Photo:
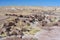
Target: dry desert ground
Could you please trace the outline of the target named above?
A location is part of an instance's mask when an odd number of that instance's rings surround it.
[[[2,6],[4,7],[0,7],[0,40],[60,40],[60,7],[43,7],[41,6],[39,7],[35,6],[37,7],[31,6]]]

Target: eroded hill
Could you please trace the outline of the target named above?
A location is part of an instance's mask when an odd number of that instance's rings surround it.
[[[41,37],[45,38],[45,36],[48,36],[49,38],[52,39],[50,38],[50,34],[52,35],[53,34],[55,33],[54,31],[52,33],[50,32],[51,30],[55,30],[55,28],[60,27],[60,7],[23,7],[23,6],[20,6],[20,7],[13,7],[12,5],[11,7],[0,7],[0,36],[1,38],[7,38],[6,40],[8,40],[8,37],[14,36],[13,37],[17,37],[17,36],[21,38],[19,40],[21,39],[21,40],[40,40],[41,39],[41,40],[44,40],[44,39],[40,38],[40,35],[42,35]],[[49,36],[47,35],[48,32]],[[44,32],[46,35],[44,35]],[[10,39],[10,40],[13,40],[13,39]],[[51,33],[49,34],[49,32]],[[42,33],[42,34],[39,33]],[[54,28],[54,27],[56,27]],[[54,28],[54,29],[53,28]],[[57,33],[58,34],[58,33]],[[42,35],[43,34],[43,35]],[[59,34],[60,35],[60,34]],[[44,36],[44,37],[43,36]],[[14,39],[15,40],[15,39]],[[17,40],[17,39],[16,39]],[[48,40],[49,40],[49,39]]]

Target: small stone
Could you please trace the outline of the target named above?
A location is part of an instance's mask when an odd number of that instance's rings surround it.
[[[25,22],[27,21],[23,20],[24,23],[27,23]]]
[[[9,22],[8,26],[16,26],[15,23],[11,22]]]
[[[8,16],[8,14],[4,14],[7,16]]]
[[[21,17],[23,17],[23,15],[18,16]]]
[[[45,26],[47,23],[47,21],[42,21],[42,26]]]
[[[53,26],[58,26],[58,23],[54,23],[56,24],[53,24]]]

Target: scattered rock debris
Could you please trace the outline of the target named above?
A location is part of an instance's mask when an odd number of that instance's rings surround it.
[[[1,37],[4,37],[15,35],[14,36],[20,35],[21,40],[23,37],[23,36],[27,35],[30,36],[28,35],[33,35],[34,36],[37,32],[42,31],[40,30],[42,26],[43,27],[49,26],[47,27],[54,26],[60,26],[58,23],[60,22],[60,19],[55,16],[50,15],[46,16],[46,14],[42,14],[36,15],[38,14],[25,15],[19,14],[21,15],[11,14],[5,14],[5,16],[8,16],[12,19],[7,21],[7,19],[5,23],[4,21],[2,28],[2,32],[0,34]],[[34,23],[37,22],[40,24],[38,28],[38,26],[38,25]],[[39,39],[35,39],[31,38],[33,40],[37,40]],[[36,25],[37,27],[33,27]],[[31,25],[32,23],[32,27]],[[14,18],[11,18],[12,17]],[[9,18],[8,17],[8,19],[9,19]],[[59,19],[59,20],[58,21],[58,19]],[[3,36],[3,35],[4,35],[5,36]]]

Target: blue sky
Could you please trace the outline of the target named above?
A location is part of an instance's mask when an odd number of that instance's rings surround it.
[[[60,0],[0,0],[0,6],[60,6]]]

